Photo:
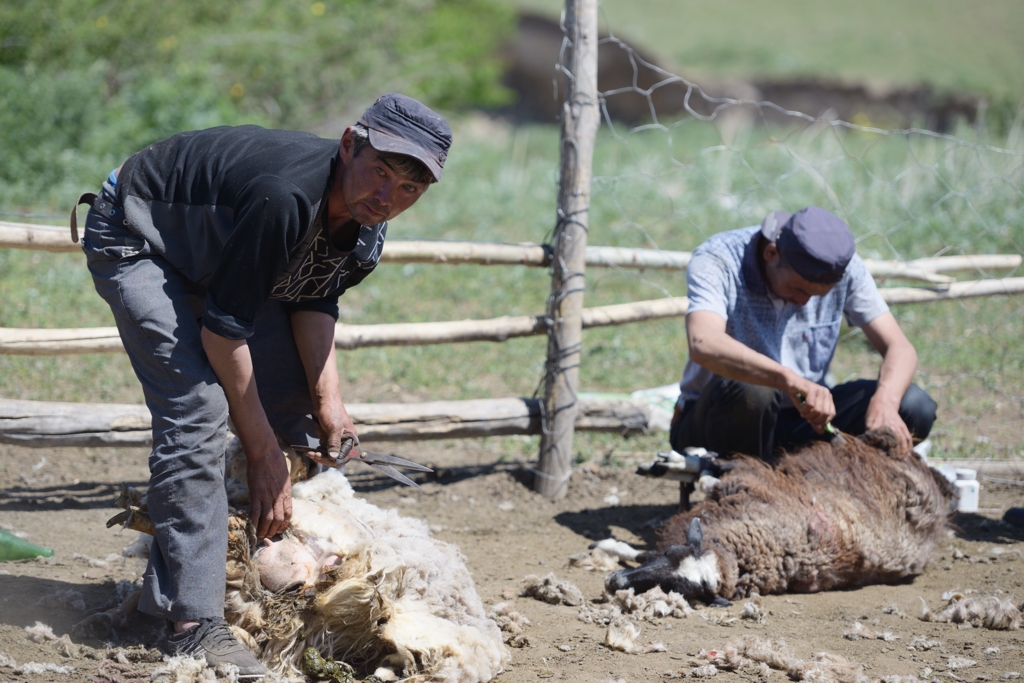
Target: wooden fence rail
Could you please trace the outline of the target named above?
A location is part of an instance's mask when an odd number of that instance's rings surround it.
[[[456,343],[479,341],[501,342],[512,338],[545,334],[545,316],[505,316],[486,320],[365,325],[337,324],[334,344],[340,349]],[[0,354],[21,355],[55,355],[122,351],[123,347],[115,327],[71,329],[0,328]],[[911,304],[996,295],[1024,294],[1024,277],[959,282],[937,289],[909,288],[882,288],[878,291],[888,304]],[[685,315],[687,308],[686,296],[658,299],[583,309],[582,322],[584,329],[625,324]]]
[[[388,441],[412,441],[522,434],[539,435],[541,427],[540,399],[524,398],[500,398],[403,404],[381,403],[349,403],[346,407],[358,431],[361,442]],[[30,447],[60,447],[151,446],[150,413],[145,405],[44,402],[0,399],[0,442]],[[649,430],[650,412],[647,406],[635,402],[582,398],[575,425],[576,430],[612,432],[623,434],[645,433]]]
[[[505,244],[463,241],[391,240],[385,242],[381,263],[414,263],[494,265],[525,265],[535,267],[549,267],[551,262],[551,248],[547,245],[523,244]],[[942,274],[954,272],[985,272],[995,270],[1013,270],[1022,264],[1022,256],[1014,254],[966,255],[924,258],[905,262],[864,259],[870,273],[878,280],[899,279],[940,284],[953,282],[953,278]],[[599,246],[587,246],[585,252],[586,266],[631,269],[685,270],[691,258],[691,252]],[[71,242],[68,230],[60,227],[21,224],[0,221],[0,248],[14,248],[61,252],[80,252],[79,244]]]

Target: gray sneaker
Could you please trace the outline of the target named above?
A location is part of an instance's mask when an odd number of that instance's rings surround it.
[[[199,619],[199,624],[183,632],[170,635],[167,640],[171,654],[177,656],[185,655],[197,658],[203,657],[212,669],[221,664],[231,664],[238,667],[238,679],[247,681],[263,678],[269,672],[233,635],[226,621],[220,617]]]

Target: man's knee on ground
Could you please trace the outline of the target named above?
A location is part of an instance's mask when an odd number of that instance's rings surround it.
[[[716,410],[727,408],[731,411],[735,410],[748,411],[752,414],[758,414],[764,411],[773,409],[773,405],[777,400],[777,390],[770,387],[756,385],[717,376],[706,387],[705,392],[710,392],[710,403],[709,408]],[[703,393],[700,401],[706,397]]]
[[[740,404],[750,411],[751,415],[759,415],[767,411],[775,409],[778,401],[777,390],[771,387],[762,386],[738,382],[734,382],[738,387],[742,399]]]
[[[920,439],[926,438],[930,432],[936,418],[937,404],[928,393],[915,384],[911,384],[901,400],[899,411],[901,417],[907,425],[913,436]]]

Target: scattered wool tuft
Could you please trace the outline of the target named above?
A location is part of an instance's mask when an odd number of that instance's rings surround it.
[[[641,649],[636,642],[641,633],[641,626],[625,617],[619,617],[611,622],[608,626],[605,637],[605,645],[610,649],[633,654],[638,653]]]
[[[917,650],[926,651],[941,645],[940,641],[936,639],[928,639],[926,636],[918,635],[913,637],[909,644],[907,645],[907,649],[913,651]]]
[[[123,665],[109,659],[105,659],[98,668],[97,674],[89,678],[90,683],[149,683],[150,677],[149,671],[140,671],[134,670],[131,666]]]
[[[25,627],[25,631],[27,632],[30,639],[37,643],[41,644],[48,641],[57,640],[57,636],[53,632],[51,627],[41,622],[37,621],[34,625],[29,627]]]
[[[108,568],[109,564],[107,561],[98,559],[81,553],[73,553],[72,560],[85,563],[94,568]]]
[[[949,600],[949,604],[938,613],[933,613],[921,597],[922,611],[920,619],[929,622],[964,624],[996,630],[1018,630],[1022,623],[1022,610],[1010,601],[996,596],[966,596],[957,592],[943,598]]]
[[[64,634],[52,643],[53,648],[65,657],[75,659],[79,657],[80,652],[80,648],[72,642],[68,634]]]
[[[861,666],[852,663],[840,656],[829,653],[818,653],[807,660],[798,659],[789,649],[783,640],[775,641],[753,637],[747,637],[729,643],[721,649],[707,652],[706,657],[720,669],[735,670],[762,663],[773,669],[785,672],[791,679],[811,682],[850,683],[863,683],[867,678]]]
[[[495,604],[488,616],[495,621],[501,631],[517,635],[521,633],[525,628],[530,626],[531,622],[527,617],[516,611],[512,602],[508,601]]]
[[[750,620],[760,624],[765,624],[767,620],[767,615],[764,607],[762,598],[756,594],[751,596],[751,599],[745,602],[740,614],[740,619]]]
[[[568,581],[559,581],[552,572],[542,578],[531,574],[524,579],[524,586],[520,592],[520,597],[529,597],[554,605],[561,604],[571,606],[582,606],[586,601],[580,589]]]
[[[703,666],[695,667],[689,670],[686,675],[691,678],[709,678],[717,675],[719,669],[713,664],[709,664]]]
[[[588,603],[581,607],[577,614],[577,619],[586,624],[600,624],[607,625],[614,619],[621,615],[621,610],[617,605],[611,604],[604,606],[599,606]]]
[[[622,616],[612,620],[606,631],[605,640],[605,645],[610,649],[631,654],[643,654],[668,651],[663,642],[650,641],[641,645],[637,642],[642,630],[638,624],[626,617]]]
[[[17,666],[16,661],[11,657],[5,653],[0,652],[0,667],[13,668]]]
[[[863,626],[860,622],[854,622],[850,631],[843,632],[843,637],[848,640],[854,641],[863,639],[868,640],[879,639],[889,643],[899,639],[899,637],[887,631],[883,632],[878,632],[872,631]]]
[[[206,664],[205,660],[188,657],[172,657],[165,660],[164,666],[157,668],[151,674],[150,683],[239,683],[238,670],[236,666],[228,664],[219,665],[215,668],[209,668]],[[285,678],[272,673],[262,679],[262,683],[283,683],[302,680]]]
[[[960,656],[950,656],[947,662],[947,669],[954,670],[965,668],[969,668],[975,666],[977,662],[968,658]]]
[[[13,668],[13,672],[18,675],[41,675],[48,672],[65,675],[73,673],[76,668],[69,666],[62,666],[49,662],[43,663],[29,662]]]
[[[190,657],[182,656],[169,658],[163,667],[156,668],[151,674],[151,683],[216,683],[216,674],[209,670],[204,661]]]
[[[658,618],[668,616],[679,618],[688,616],[694,612],[686,600],[681,594],[674,592],[665,593],[660,586],[656,586],[637,596],[632,588],[616,592],[609,602],[623,614],[633,615],[640,619]]]

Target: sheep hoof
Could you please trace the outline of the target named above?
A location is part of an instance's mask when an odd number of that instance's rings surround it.
[[[714,607],[728,607],[732,605],[730,601],[720,596],[716,596],[709,604],[709,606]]]

